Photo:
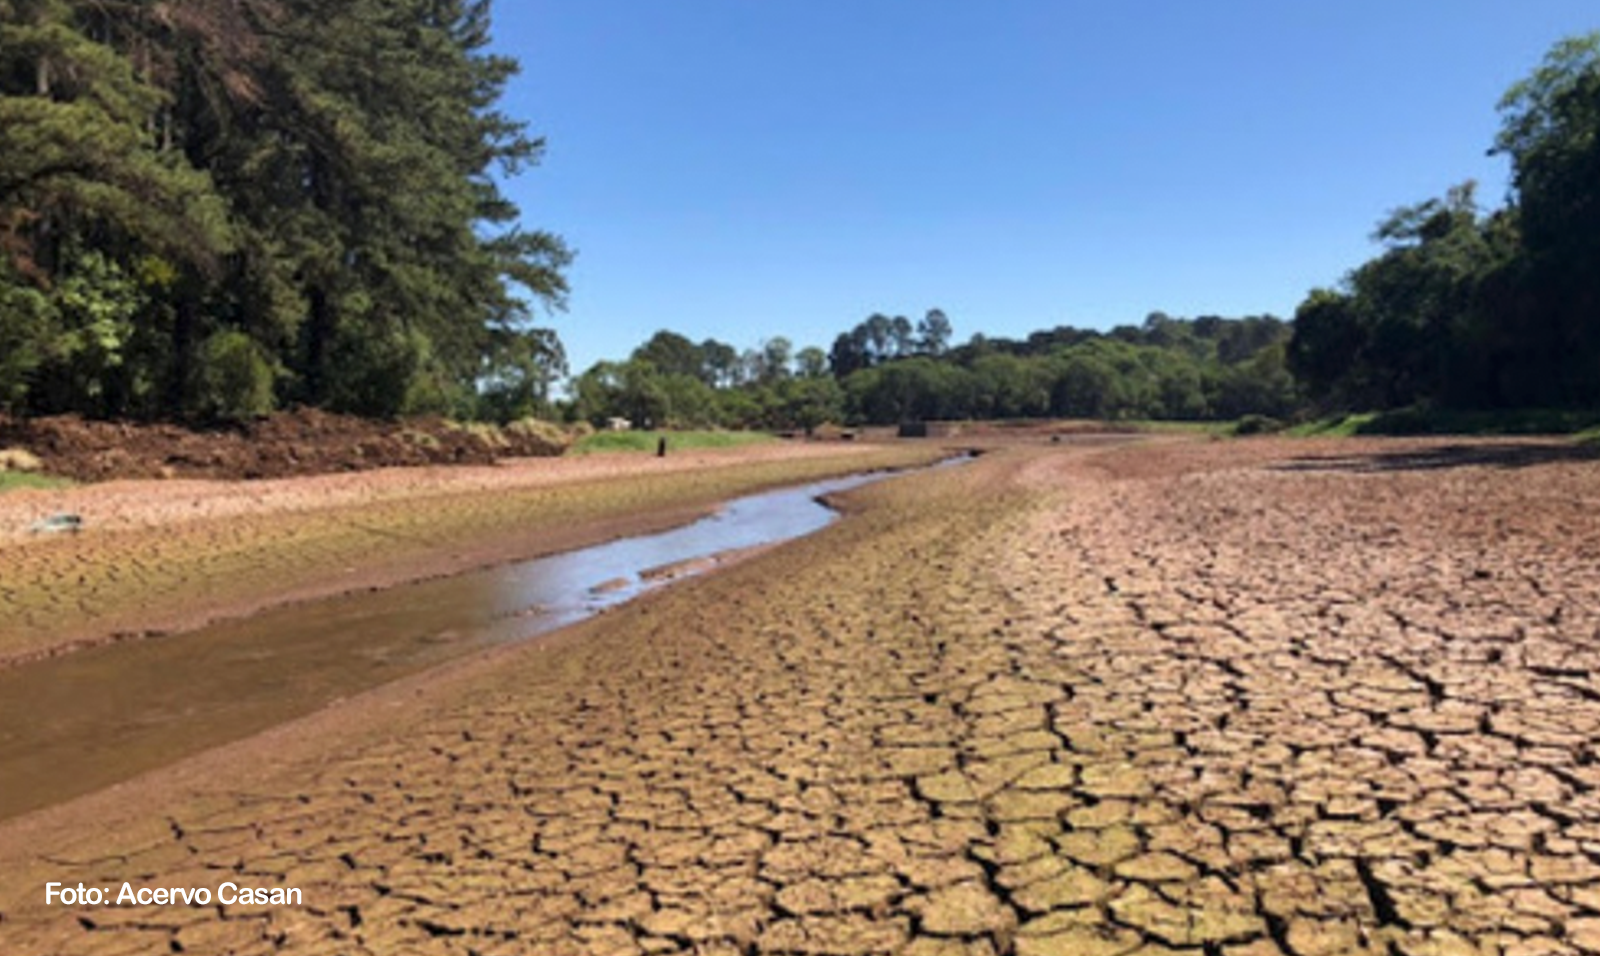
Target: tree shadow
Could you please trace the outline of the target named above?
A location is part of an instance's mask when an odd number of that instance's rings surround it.
[[[1411,448],[1356,454],[1299,456],[1271,467],[1274,471],[1377,473],[1404,471],[1436,471],[1467,467],[1517,469],[1541,465],[1600,461],[1600,444],[1565,442],[1498,442],[1490,444],[1453,444],[1422,448]]]

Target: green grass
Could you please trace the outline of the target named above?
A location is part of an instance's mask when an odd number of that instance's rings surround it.
[[[71,480],[33,473],[0,471],[0,493],[11,490],[28,488],[39,489],[49,489],[67,487],[72,484]]]
[[[776,441],[775,437],[767,433],[736,431],[628,431],[624,432],[598,432],[581,439],[568,454],[584,454],[598,452],[637,452],[656,453],[660,437],[667,437],[669,455],[674,450],[725,448]]]
[[[1307,437],[1450,435],[1503,436],[1526,435],[1573,435],[1580,441],[1600,441],[1600,411],[1581,411],[1538,409],[1499,411],[1464,411],[1414,407],[1384,412],[1373,412],[1336,416],[1309,422],[1291,429],[1288,434]]]
[[[1378,417],[1377,413],[1362,413],[1338,415],[1303,423],[1286,430],[1285,434],[1298,437],[1351,437],[1358,434],[1365,434],[1361,430]]]

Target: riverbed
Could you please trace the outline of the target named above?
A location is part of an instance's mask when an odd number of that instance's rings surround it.
[[[374,687],[495,644],[527,640],[581,620],[672,582],[695,576],[751,552],[818,531],[839,517],[825,499],[890,475],[877,471],[732,499],[709,516],[679,528],[459,575],[397,587],[292,605],[172,636],[114,643],[0,672],[0,820],[87,793],[207,748],[237,740]]]

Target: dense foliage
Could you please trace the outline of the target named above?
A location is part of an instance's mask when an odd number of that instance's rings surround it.
[[[1249,414],[1278,418],[1292,413],[1300,400],[1284,360],[1290,326],[1274,317],[1176,319],[1155,312],[1140,326],[1122,326],[1105,333],[1062,326],[1019,341],[979,337],[952,349],[950,318],[935,308],[914,326],[907,318],[875,314],[836,339],[830,356],[813,347],[795,351],[787,338],[775,338],[743,353],[714,339],[697,344],[671,331],[658,332],[625,362],[600,362],[576,379],[570,414],[598,425],[615,416],[645,427],[723,426],[810,429],[824,422],[888,424],[931,419],[977,419],[1057,416],[1115,419],[1230,419]]]
[[[515,289],[558,306],[569,253],[555,236],[515,229],[518,213],[491,178],[538,160],[542,144],[494,108],[515,63],[488,53],[488,0],[180,0],[90,4],[53,0],[0,0],[0,316],[0,410],[156,417],[237,418],[294,402],[369,414],[427,411],[475,412],[481,400],[512,416],[543,400],[552,378],[564,373],[559,345],[536,329]]]
[[[1314,399],[1331,408],[1386,408],[1423,403],[1464,409],[1600,406],[1600,33],[1560,42],[1531,76],[1513,87],[1501,102],[1502,127],[1494,148],[1511,159],[1514,187],[1505,207],[1486,213],[1479,208],[1472,183],[1453,188],[1446,196],[1397,210],[1380,224],[1376,236],[1386,247],[1380,255],[1350,272],[1339,288],[1314,290],[1297,311],[1289,364]]]

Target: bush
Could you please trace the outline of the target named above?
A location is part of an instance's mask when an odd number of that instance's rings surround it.
[[[237,330],[225,330],[212,335],[201,346],[195,384],[194,409],[201,417],[211,420],[237,422],[268,415],[273,411],[275,373],[264,349],[251,337]]]
[[[1240,418],[1234,429],[1234,434],[1241,436],[1269,434],[1273,434],[1283,431],[1286,427],[1285,423],[1275,418],[1258,414],[1250,414]]]

